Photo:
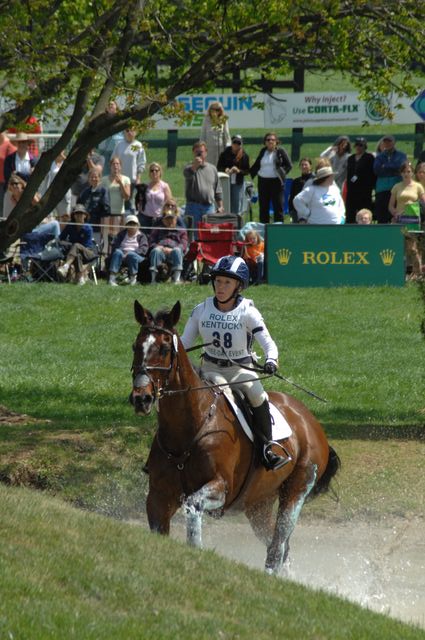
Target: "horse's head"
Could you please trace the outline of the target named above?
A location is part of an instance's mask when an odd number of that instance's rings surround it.
[[[161,389],[167,384],[173,365],[178,346],[177,335],[173,330],[180,317],[181,307],[178,301],[170,311],[160,311],[154,316],[150,311],[146,309],[136,300],[134,304],[135,318],[141,327],[133,347],[134,354],[132,367],[133,381],[133,388],[129,398],[138,415],[148,415],[151,411],[154,403],[160,396]]]

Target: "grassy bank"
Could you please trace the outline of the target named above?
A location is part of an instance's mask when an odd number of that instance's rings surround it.
[[[75,510],[61,502],[26,490],[0,487],[0,569],[2,578],[0,588],[0,637],[37,640],[98,639],[190,640],[250,638],[265,639],[283,637],[287,640],[330,640],[342,638],[349,640],[381,640],[418,640],[425,637],[423,631],[368,611],[339,598],[310,590],[293,582],[279,580],[218,557],[214,552],[193,550],[175,541],[154,536],[139,527]]]
[[[155,414],[147,418],[136,417],[126,401],[131,387],[131,346],[137,331],[132,309],[135,296],[153,311],[181,299],[183,307],[182,327],[194,304],[207,295],[208,289],[194,284],[178,288],[168,285],[113,289],[105,286],[79,288],[68,285],[17,285],[1,287],[0,405],[39,420],[0,425],[0,477],[5,483],[43,488],[85,507],[116,516],[136,515],[143,509],[146,481],[139,469],[147,454],[155,427]],[[322,421],[330,439],[344,463],[337,487],[340,498],[338,506],[328,498],[311,503],[306,513],[344,519],[366,513],[377,517],[389,514],[424,514],[425,484],[422,468],[424,449],[424,418],[423,339],[420,332],[421,300],[415,285],[400,289],[382,288],[298,289],[264,286],[251,289],[248,294],[256,300],[280,349],[280,372],[328,400],[324,405],[278,380],[266,381],[266,387],[289,392],[303,400]]]

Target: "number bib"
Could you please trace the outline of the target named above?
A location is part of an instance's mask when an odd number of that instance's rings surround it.
[[[248,325],[250,317],[250,308],[253,309],[251,301],[243,298],[237,307],[228,312],[223,312],[217,309],[214,304],[213,298],[208,298],[202,306],[198,320],[199,332],[204,343],[213,343],[205,348],[206,353],[215,358],[225,359],[226,356],[232,359],[238,359],[250,356],[250,348],[252,337],[251,331]]]

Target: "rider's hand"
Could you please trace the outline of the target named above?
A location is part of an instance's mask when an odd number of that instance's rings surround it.
[[[264,365],[264,372],[267,374],[273,375],[275,374],[277,370],[277,366],[276,362],[272,360],[268,360]]]

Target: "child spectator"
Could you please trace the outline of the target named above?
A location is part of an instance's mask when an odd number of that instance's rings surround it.
[[[243,249],[242,256],[246,263],[249,269],[251,282],[252,281],[256,286],[262,282],[264,275],[264,242],[258,232],[254,230],[249,230],[245,236],[245,242]]]

